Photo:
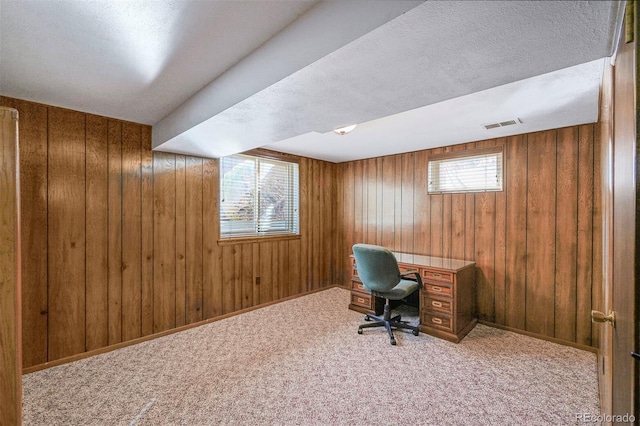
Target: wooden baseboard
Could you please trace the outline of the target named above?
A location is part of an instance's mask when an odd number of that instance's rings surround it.
[[[534,333],[490,322],[482,320],[478,320],[478,323],[488,326],[516,333],[539,339],[544,340],[563,345],[568,346],[598,354],[598,348],[567,341]]]
[[[345,288],[344,286],[335,284],[291,296],[229,313],[205,320],[142,337],[101,348],[89,351],[63,358],[29,367],[22,370],[23,375],[46,369],[52,367],[72,362],[119,349],[133,345],[176,333],[224,319],[286,301],[336,287]]]

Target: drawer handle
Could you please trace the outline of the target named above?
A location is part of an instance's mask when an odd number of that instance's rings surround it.
[[[437,301],[432,301],[432,306],[440,308],[444,305],[441,302]]]
[[[441,292],[442,290],[443,289],[439,286],[432,286],[432,290],[435,292]]]
[[[440,273],[435,273],[435,272],[430,274],[434,277],[438,277],[438,278],[442,277],[442,274]]]
[[[441,320],[443,319],[438,318],[434,318],[436,317],[432,318],[432,321],[433,323],[441,325],[443,321]]]
[[[357,299],[359,303],[363,303],[366,301],[362,298],[357,298]]]
[[[364,288],[363,284],[358,284],[357,287],[359,289],[364,290]]]

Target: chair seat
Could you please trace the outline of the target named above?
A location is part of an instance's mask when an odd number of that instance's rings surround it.
[[[387,291],[375,291],[371,292],[376,296],[392,300],[401,300],[406,298],[418,289],[419,285],[416,281],[408,280],[403,279],[393,288]]]

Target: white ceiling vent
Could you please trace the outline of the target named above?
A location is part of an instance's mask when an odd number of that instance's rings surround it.
[[[487,130],[502,127],[518,124],[522,123],[522,121],[518,118],[510,120],[509,120],[497,123],[493,123],[484,125],[482,126]]]

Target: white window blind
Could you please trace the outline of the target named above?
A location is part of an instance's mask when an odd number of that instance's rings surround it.
[[[435,193],[498,191],[503,190],[503,156],[501,147],[472,150],[462,152],[439,154],[433,155],[428,162],[428,193]]]
[[[299,200],[298,164],[266,158],[243,155],[234,155],[221,158],[220,167],[220,229],[222,238],[272,235],[273,234],[299,234],[298,210]]]

